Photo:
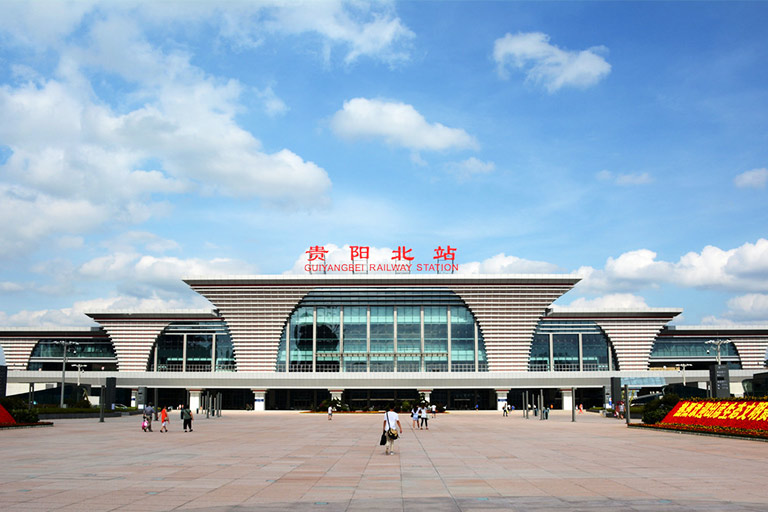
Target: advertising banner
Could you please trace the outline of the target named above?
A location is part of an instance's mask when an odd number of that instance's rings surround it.
[[[734,428],[752,430],[763,430],[768,431],[768,401],[741,401],[725,400],[695,401],[681,400],[665,417],[661,423]]]

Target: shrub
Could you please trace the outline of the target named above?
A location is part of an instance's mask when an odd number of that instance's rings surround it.
[[[661,421],[674,407],[679,402],[679,397],[674,394],[667,394],[662,397],[654,399],[645,405],[642,418],[642,422],[648,424],[655,424]]]
[[[14,409],[9,411],[11,415],[17,423],[38,423],[39,419],[38,414],[36,410],[18,409]]]

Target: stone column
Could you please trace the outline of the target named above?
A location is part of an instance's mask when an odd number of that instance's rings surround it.
[[[497,399],[497,411],[503,411],[507,404],[507,396],[509,392],[509,389],[496,389]]]
[[[571,387],[564,389],[560,389],[561,394],[562,398],[562,410],[571,410],[573,407],[573,401],[574,399]]]
[[[135,408],[139,406],[137,402],[138,389],[136,388],[132,388],[131,391],[131,399],[130,407]]]
[[[262,412],[266,410],[265,404],[266,392],[268,390],[262,389],[251,389],[254,394],[254,401],[253,408],[254,412]]]
[[[200,389],[188,389],[189,395],[189,402],[188,406],[190,410],[196,411],[199,409],[202,390]]]

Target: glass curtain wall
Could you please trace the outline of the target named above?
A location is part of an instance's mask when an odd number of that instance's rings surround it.
[[[529,358],[529,371],[609,371],[618,367],[611,345],[607,337],[595,322],[586,320],[543,320],[538,325],[532,340]]]
[[[390,306],[371,306],[370,311],[370,371],[379,372],[394,372],[394,307]]]
[[[421,371],[421,308],[410,306],[399,306],[397,309],[397,368],[398,372],[417,372]]]
[[[295,314],[291,317],[290,339],[289,350],[290,371],[295,372],[312,372],[313,350],[313,331],[314,315],[313,308],[309,307],[302,307],[297,310]]]
[[[367,307],[344,307],[344,370],[348,372],[363,372],[367,371]]]
[[[317,354],[316,371],[321,372],[338,372],[340,363],[341,308],[337,307],[317,307],[317,326],[316,330],[317,334],[316,345]]]
[[[451,343],[451,370],[455,372],[460,371],[475,371],[475,328],[474,319],[470,311],[465,308],[455,307],[450,307]]]
[[[149,361],[147,367],[148,371],[189,372],[234,371],[235,367],[234,347],[224,322],[173,322],[158,337],[150,354]]]
[[[447,307],[424,307],[424,371],[431,372],[448,371],[448,336]]]
[[[310,292],[291,315],[281,336],[277,354],[276,371],[303,372],[314,371],[375,372],[468,371],[488,371],[484,342],[472,314],[453,292],[439,291],[405,291],[397,289],[362,293],[331,291]],[[316,365],[313,370],[313,335]]]

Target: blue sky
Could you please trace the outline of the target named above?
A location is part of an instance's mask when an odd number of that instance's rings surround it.
[[[768,2],[223,2],[3,2],[0,38],[0,326],[78,325],[90,323],[84,310],[209,307],[180,281],[181,276],[301,272],[309,246],[325,246],[329,261],[349,261],[349,245],[370,246],[372,260],[387,262],[397,246],[408,246],[421,261],[432,261],[435,247],[452,245],[462,273],[578,273],[584,280],[556,304],[575,307],[682,307],[682,324],[768,323],[768,39],[764,29]]]

